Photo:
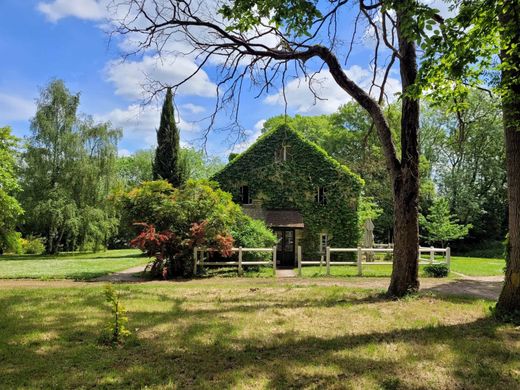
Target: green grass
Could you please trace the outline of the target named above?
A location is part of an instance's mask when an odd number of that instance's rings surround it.
[[[497,324],[489,316],[489,301],[423,295],[396,301],[385,300],[377,291],[294,283],[280,283],[273,279],[207,279],[178,283],[153,282],[139,285],[117,285],[127,310],[132,337],[124,346],[108,347],[97,342],[110,316],[104,300],[102,284],[71,288],[0,288],[0,362],[0,389],[67,388],[168,389],[185,388],[217,389],[224,388],[250,389],[325,388],[384,389],[392,388],[413,389],[512,389],[520,387],[520,340],[517,329],[510,325]]]
[[[455,256],[451,258],[451,271],[470,276],[498,276],[504,274],[505,260],[501,259],[478,258],[462,257]],[[363,276],[372,277],[388,277],[391,275],[392,265],[363,265]],[[357,267],[355,266],[330,266],[330,272],[332,276],[357,276]],[[318,266],[308,266],[302,267],[302,275],[308,277],[320,277],[326,275],[326,268],[324,264],[322,267]],[[426,276],[423,272],[424,265],[420,265],[420,276]],[[458,277],[458,275],[452,273],[450,276],[454,277]],[[441,258],[437,258],[439,261]]]
[[[55,256],[20,255],[6,256],[0,256],[0,279],[24,278],[39,279],[72,279],[83,280],[92,278],[123,270],[135,266],[148,263],[148,259],[141,256],[140,251],[131,249],[129,250],[112,250],[104,252],[92,253],[66,253]]]

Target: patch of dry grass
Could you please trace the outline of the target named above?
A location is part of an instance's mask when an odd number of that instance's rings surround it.
[[[378,291],[314,285],[252,279],[242,283],[232,279],[222,279],[173,283],[151,283],[139,285],[120,285],[134,337],[123,347],[108,348],[96,342],[108,318],[101,285],[76,288],[0,289],[0,297],[3,313],[0,319],[0,388],[83,388],[95,386],[107,388],[261,388],[372,388],[435,389],[462,388],[503,389],[520,387],[520,331],[509,325],[496,324],[487,314],[491,302],[424,295],[397,301],[387,301]]]

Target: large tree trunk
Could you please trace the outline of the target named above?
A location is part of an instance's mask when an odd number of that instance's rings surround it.
[[[508,190],[509,208],[509,257],[506,270],[505,282],[496,307],[499,314],[520,314],[520,71],[517,66],[520,62],[520,54],[518,50],[520,46],[520,33],[519,29],[520,17],[520,2],[511,2],[507,11],[500,14],[499,18],[502,28],[504,46],[501,55],[502,62],[506,65],[502,73],[502,82],[505,89],[503,97],[503,115],[505,134]],[[516,49],[511,49],[513,44],[517,45]],[[517,67],[507,66],[507,64],[513,64]]]
[[[409,88],[416,82],[417,74],[417,64],[415,43],[405,36],[400,27],[405,18],[409,18],[405,8],[397,10],[397,28],[399,41],[400,69],[403,90],[402,103],[401,136],[401,145],[402,155],[399,173],[393,176],[394,202],[394,261],[390,285],[388,291],[389,296],[399,297],[419,289],[418,272],[418,252],[419,242],[418,219],[419,171],[418,133],[419,129],[419,100],[408,95]]]

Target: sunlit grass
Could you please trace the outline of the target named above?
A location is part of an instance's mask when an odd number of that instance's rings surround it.
[[[21,278],[44,279],[87,279],[126,269],[142,264],[146,264],[149,260],[141,256],[140,251],[129,249],[131,250],[112,250],[103,252],[91,253],[64,253],[57,256],[38,256],[34,255],[12,256],[0,256],[0,278]]]
[[[140,285],[119,285],[133,335],[126,345],[112,348],[101,345],[97,341],[109,317],[101,285],[76,288],[0,289],[1,312],[0,325],[0,388],[148,388],[152,389],[175,388],[357,388],[361,389],[402,388],[446,389],[451,388],[512,389],[519,386],[520,337],[514,326],[496,324],[488,315],[489,301],[440,297],[423,295],[398,301],[385,300],[377,290],[362,290],[332,286],[301,285],[298,281],[281,283],[274,279],[227,279],[219,278],[176,283],[157,282]]]
[[[471,276],[498,276],[504,274],[505,261],[503,259],[473,258],[455,256],[451,258],[451,272],[450,277],[460,277],[456,273]],[[390,277],[392,270],[392,265],[368,265],[364,264],[362,272],[365,277]],[[330,266],[330,275],[335,276],[357,276],[357,267],[354,262],[352,265],[344,266]],[[325,263],[321,266],[306,266],[302,267],[302,276],[311,277],[321,277],[326,275],[326,268]],[[420,265],[419,272],[420,276],[426,276],[423,270],[426,265]],[[435,260],[440,261],[440,257]]]

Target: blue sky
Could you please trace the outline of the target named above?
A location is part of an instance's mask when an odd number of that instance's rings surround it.
[[[119,146],[121,154],[153,146],[155,141],[155,130],[159,121],[159,105],[156,101],[144,106],[142,85],[145,73],[163,81],[176,81],[196,65],[193,59],[173,56],[159,66],[152,53],[133,58],[123,64],[120,60],[125,41],[111,40],[103,30],[106,0],[0,0],[0,7],[0,51],[2,58],[0,65],[0,125],[10,125],[18,136],[29,135],[30,119],[34,114],[39,90],[54,78],[63,79],[71,92],[81,92],[80,112],[92,115],[97,120],[109,120],[125,132]],[[257,90],[246,88],[241,103],[239,122],[247,130],[245,138],[234,144],[235,134],[224,131],[215,131],[211,133],[206,146],[209,154],[225,157],[231,151],[241,151],[259,135],[264,119],[284,113],[284,103],[278,90],[254,99]],[[215,103],[215,65],[209,65],[185,87],[180,89],[176,97],[176,104],[180,118],[179,125],[183,144],[200,147],[200,136],[205,124],[197,122],[210,113]],[[332,112],[349,100],[348,96],[334,84],[327,71],[322,71],[319,92],[326,100],[316,102],[301,79],[292,80],[287,84],[288,114],[313,115]],[[345,68],[350,77],[362,85],[367,84],[371,76],[367,56],[372,47],[368,39],[356,46],[353,56]],[[389,87],[391,93],[400,89],[398,73],[393,71]],[[230,118],[223,114],[218,117],[217,128],[230,124]]]

